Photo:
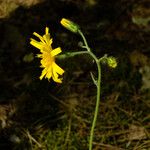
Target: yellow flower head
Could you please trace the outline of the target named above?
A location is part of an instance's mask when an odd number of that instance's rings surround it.
[[[55,49],[52,49],[52,45],[51,47],[52,42],[52,38],[50,38],[49,28],[47,26],[45,29],[45,34],[42,36],[35,32],[32,34],[34,35],[40,39],[40,41],[37,41],[31,38],[30,44],[39,49],[41,53],[36,56],[40,58],[41,58],[41,66],[43,69],[42,73],[40,77],[40,80],[42,80],[44,76],[49,80],[52,76],[52,78],[55,82],[62,83],[62,79],[58,77],[60,76],[58,75],[62,75],[64,72],[64,70],[58,66],[55,62],[55,56],[60,53],[61,53],[61,48],[59,47]]]

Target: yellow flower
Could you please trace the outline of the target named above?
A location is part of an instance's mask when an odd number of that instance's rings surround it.
[[[59,47],[55,49],[52,49],[52,45],[51,47],[52,42],[52,38],[50,38],[49,28],[47,26],[45,29],[45,34],[42,36],[35,32],[32,34],[34,35],[40,39],[40,41],[37,41],[31,38],[30,44],[39,49],[41,53],[36,56],[40,58],[41,58],[41,66],[43,69],[42,73],[40,77],[40,80],[42,80],[44,76],[49,80],[51,77],[55,82],[62,83],[62,78],[59,78],[59,75],[62,75],[64,72],[64,70],[58,66],[55,62],[55,56],[60,53],[61,53],[61,48]]]

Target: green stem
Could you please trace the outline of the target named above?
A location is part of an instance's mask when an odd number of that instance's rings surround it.
[[[84,54],[88,54],[88,52],[86,51],[79,51],[75,52],[67,52],[64,54],[58,55],[57,58],[60,59],[64,59],[69,57],[73,57],[77,55]]]
[[[97,94],[96,103],[94,116],[91,129],[90,133],[89,146],[89,150],[92,150],[92,145],[94,133],[94,129],[96,125],[97,118],[99,110],[100,98],[101,82],[101,67],[100,63],[101,59],[98,59],[96,56],[91,50],[88,45],[85,37],[82,32],[83,31],[78,30],[80,31],[78,31],[82,38],[84,42],[85,46],[85,48],[86,48],[88,52],[95,61],[97,65],[98,74],[97,85],[96,83],[97,90]]]
[[[100,61],[106,57],[107,56],[101,57],[99,60],[96,56],[91,50],[90,47],[89,47],[85,37],[80,29],[79,31],[78,29],[78,32],[81,36],[83,40],[85,45],[84,48],[88,49],[87,50],[87,51],[70,52],[68,52],[65,54],[59,55],[58,58],[63,59],[67,57],[72,57],[76,55],[85,54],[89,54],[95,61],[97,65],[98,74],[98,78],[97,81],[95,80],[93,76],[92,75],[93,79],[93,80],[97,88],[97,96],[95,110],[94,116],[91,129],[90,133],[89,146],[89,150],[92,150],[92,146],[94,133],[94,129],[96,125],[97,118],[99,110],[100,98],[101,82],[101,66]]]
[[[89,146],[89,150],[92,150],[92,145],[94,133],[94,129],[96,125],[97,118],[99,110],[100,98],[101,83],[101,68],[100,63],[97,62],[98,73],[97,86],[97,96],[95,109],[94,118],[92,124],[90,135]]]
[[[85,37],[80,29],[79,31],[78,29],[78,32],[81,36],[84,42],[86,49],[90,52],[91,51],[89,46],[88,45],[88,44]]]

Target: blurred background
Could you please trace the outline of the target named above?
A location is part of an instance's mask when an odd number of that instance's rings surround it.
[[[51,81],[44,80],[40,81],[39,77],[41,73],[40,62],[35,56],[40,52],[30,44],[30,38],[33,38],[33,31],[43,35],[45,31],[46,26],[50,28],[50,32],[53,39],[52,48],[61,47],[63,52],[83,50],[80,46],[82,41],[81,37],[68,31],[61,26],[60,21],[63,18],[67,18],[73,21],[79,25],[94,53],[99,57],[104,55],[113,56],[117,59],[118,64],[117,68],[113,69],[104,64],[102,66],[102,85],[100,110],[94,135],[93,150],[122,150],[126,149],[133,150],[148,150],[150,147],[150,84],[150,49],[149,45],[150,41],[150,5],[149,0],[57,0],[0,0],[0,150],[16,150],[87,150],[90,130],[94,112],[96,99],[96,88],[91,79],[90,72],[96,75],[96,67],[91,58],[84,56],[78,56],[62,60],[55,60],[65,71],[62,84],[58,84]]]

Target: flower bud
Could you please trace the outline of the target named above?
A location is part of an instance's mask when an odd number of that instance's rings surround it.
[[[60,23],[63,25],[61,26],[63,26],[67,29],[71,31],[71,32],[78,33],[79,27],[77,24],[67,19],[63,18]]]
[[[107,63],[109,67],[116,68],[117,66],[117,62],[115,57],[108,57],[107,59]]]

